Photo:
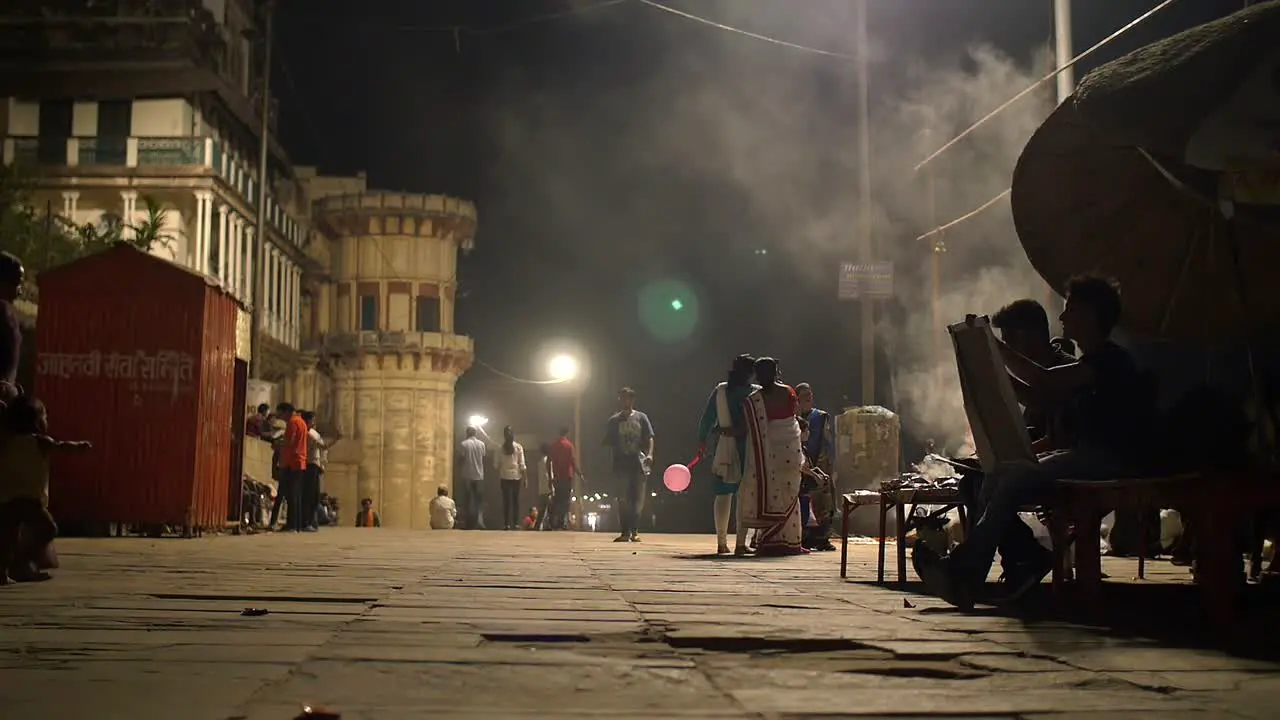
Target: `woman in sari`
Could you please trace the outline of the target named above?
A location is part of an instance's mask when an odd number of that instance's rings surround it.
[[[699,425],[699,436],[704,448],[712,448],[712,471],[716,478],[714,510],[718,554],[729,554],[727,536],[734,498],[738,492],[745,463],[746,444],[745,440],[746,428],[744,413],[746,397],[759,388],[751,382],[755,360],[749,355],[739,355],[734,360],[726,382],[719,384],[708,399]],[[745,555],[748,551],[745,540],[746,530],[739,516],[734,554]]]
[[[759,529],[757,556],[801,555],[809,552],[802,547],[802,525],[799,510],[799,496],[802,462],[801,434],[796,416],[798,405],[795,389],[779,382],[778,362],[772,358],[760,358],[755,365],[755,375],[760,387],[743,402],[747,426],[746,466],[739,498],[742,527]]]

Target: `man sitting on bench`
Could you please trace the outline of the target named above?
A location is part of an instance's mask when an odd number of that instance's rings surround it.
[[[1038,466],[1004,466],[983,480],[980,503],[984,511],[962,542],[945,558],[918,544],[913,553],[914,567],[929,591],[959,608],[971,608],[987,577],[998,546],[1016,521],[1019,508],[1044,501],[1058,480],[1109,480],[1133,475],[1140,465],[1139,458],[1146,445],[1145,434],[1153,420],[1153,406],[1143,378],[1128,352],[1108,338],[1121,318],[1120,292],[1115,282],[1099,277],[1085,276],[1072,279],[1067,286],[1067,302],[1061,318],[1065,335],[1080,347],[1081,360],[1049,369],[1002,341],[997,344],[1017,393],[1023,403],[1043,407],[1070,400],[1075,406],[1075,436],[1069,448],[1040,454]],[[1005,599],[1011,601],[1040,583],[1052,569],[1051,557],[1040,555],[1034,567],[1027,567],[1009,587]]]
[[[1014,351],[1045,368],[1053,368],[1074,363],[1077,359],[1062,349],[1060,343],[1052,340],[1048,316],[1043,306],[1034,299],[1019,299],[1000,309],[992,318],[991,324],[999,333],[1000,339]],[[998,550],[1001,558],[1003,587],[1013,592],[1025,592],[1025,585],[1038,583],[1042,578],[1042,568],[1052,561],[1050,552],[1040,544],[1031,528],[1019,518],[1015,517],[999,542]],[[1044,452],[1068,448],[1071,444],[1070,397],[1019,397],[1025,410],[1023,416],[1034,450]],[[979,501],[983,475],[980,471],[964,472],[961,485],[970,517],[977,519],[982,516],[983,506]]]

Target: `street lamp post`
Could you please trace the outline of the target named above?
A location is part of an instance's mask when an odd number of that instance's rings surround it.
[[[1071,0],[1053,0],[1055,41],[1054,43],[1056,66],[1060,71],[1056,77],[1056,100],[1059,105],[1066,101],[1074,91],[1074,68],[1069,65],[1074,57]],[[1046,288],[1046,309],[1049,315],[1051,327],[1058,314],[1057,307],[1057,294],[1051,285]]]
[[[580,363],[574,356],[566,354],[553,356],[548,364],[548,374],[553,381],[561,383],[574,382],[573,427],[573,443],[575,451],[575,463],[579,470],[579,475],[573,479],[573,497],[578,498],[577,509],[577,529],[581,530],[583,524],[582,501],[584,489],[580,481],[582,457],[581,416],[582,385]]]
[[[856,63],[858,79],[858,141],[860,166],[859,199],[860,221],[859,254],[863,263],[870,264],[874,262],[875,249],[873,237],[871,184],[869,88],[867,22],[868,0],[857,0],[855,5],[856,21]],[[861,403],[865,405],[875,405],[876,354],[875,349],[875,315],[874,300],[865,296],[860,299]]]

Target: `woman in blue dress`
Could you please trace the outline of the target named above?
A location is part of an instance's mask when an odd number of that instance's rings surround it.
[[[745,464],[746,440],[745,399],[759,387],[752,383],[755,359],[746,354],[735,357],[726,382],[720,383],[708,398],[699,426],[699,436],[705,450],[712,458],[712,471],[716,478],[714,513],[717,536],[717,553],[726,555],[730,552],[727,542],[729,521]],[[740,520],[736,529],[735,555],[747,554],[746,529]]]

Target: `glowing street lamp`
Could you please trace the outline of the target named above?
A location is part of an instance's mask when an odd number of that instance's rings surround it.
[[[553,381],[566,382],[576,379],[580,372],[580,365],[577,359],[570,355],[562,354],[552,357],[548,364],[548,374]]]

